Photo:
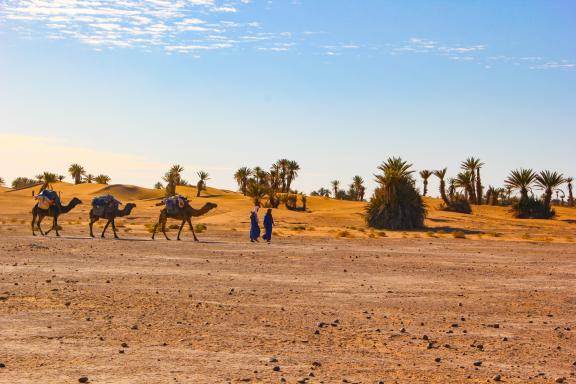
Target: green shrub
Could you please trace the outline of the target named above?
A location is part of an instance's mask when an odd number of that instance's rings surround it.
[[[452,200],[451,200],[448,206],[444,206],[442,209],[446,211],[462,213],[466,214],[470,214],[472,213],[472,209],[470,204],[468,200],[461,198],[456,198]]]
[[[549,219],[555,216],[555,211],[547,206],[542,200],[530,196],[526,199],[522,199],[512,205],[512,209],[514,213],[516,218],[527,219]]]

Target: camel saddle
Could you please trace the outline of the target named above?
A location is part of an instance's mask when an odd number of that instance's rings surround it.
[[[44,190],[35,197],[38,201],[38,207],[41,209],[46,210],[53,206],[60,207],[60,200],[57,192],[50,190]]]
[[[189,204],[187,198],[183,196],[179,195],[175,195],[167,198],[163,200],[164,203],[166,207],[167,212],[170,214],[176,214],[179,210],[183,209]]]
[[[123,203],[117,200],[111,195],[105,195],[96,197],[92,200],[92,211],[95,216],[99,216],[103,215],[106,209],[111,208],[115,209]]]

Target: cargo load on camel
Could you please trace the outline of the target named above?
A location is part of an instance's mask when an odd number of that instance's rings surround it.
[[[47,210],[51,208],[60,209],[61,205],[60,199],[57,192],[50,190],[44,190],[35,197],[38,202],[38,207],[43,210]]]
[[[180,210],[185,208],[189,203],[187,198],[183,196],[179,195],[175,195],[164,199],[162,202],[166,207],[168,213],[171,214],[175,214]]]
[[[92,201],[92,208],[94,216],[102,216],[107,209],[114,209],[119,208],[117,207],[123,203],[117,200],[111,195],[106,195],[102,196],[95,197]]]

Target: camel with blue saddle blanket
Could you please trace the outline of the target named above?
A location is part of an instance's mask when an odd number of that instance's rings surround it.
[[[107,221],[101,234],[101,238],[105,238],[105,232],[111,223],[115,239],[119,238],[117,234],[115,223],[115,218],[130,215],[131,211],[137,206],[132,203],[127,203],[123,209],[119,209],[119,206],[123,204],[111,195],[102,196],[96,197],[92,200],[92,208],[89,213],[90,219],[89,226],[90,232],[90,236],[94,238],[93,229],[93,224],[100,219],[106,219]]]
[[[171,239],[166,235],[166,223],[168,218],[179,220],[181,220],[181,223],[176,240],[180,240],[180,235],[185,224],[188,223],[194,237],[194,241],[199,241],[195,233],[191,220],[192,217],[200,217],[218,206],[213,203],[206,203],[203,207],[198,210],[191,207],[187,198],[177,195],[164,199],[155,206],[166,206],[161,211],[158,222],[154,227],[152,235],[152,239],[154,240],[158,226],[161,225],[161,229],[167,241]]]
[[[33,235],[36,235],[35,228],[39,230],[41,235],[47,235],[53,230],[55,230],[56,236],[60,236],[59,231],[58,219],[61,214],[65,214],[71,211],[73,208],[82,203],[79,199],[73,198],[68,205],[62,205],[62,204],[58,195],[55,191],[49,190],[43,190],[40,194],[35,197],[37,202],[32,210],[33,219],[31,224]],[[43,231],[40,224],[45,217],[53,217],[53,222],[52,226],[48,231],[44,232]]]

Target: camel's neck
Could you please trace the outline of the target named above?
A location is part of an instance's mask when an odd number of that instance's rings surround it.
[[[194,209],[195,208],[190,207],[191,211],[191,216],[195,217],[204,215],[205,214],[211,210],[213,208],[209,205],[207,204],[198,210]]]
[[[121,217],[126,216],[130,214],[133,208],[134,207],[130,206],[126,205],[122,210],[118,210],[118,212],[117,216]]]
[[[73,209],[76,205],[74,202],[71,202],[67,205],[63,205],[61,208],[61,212],[63,213],[67,213]]]

